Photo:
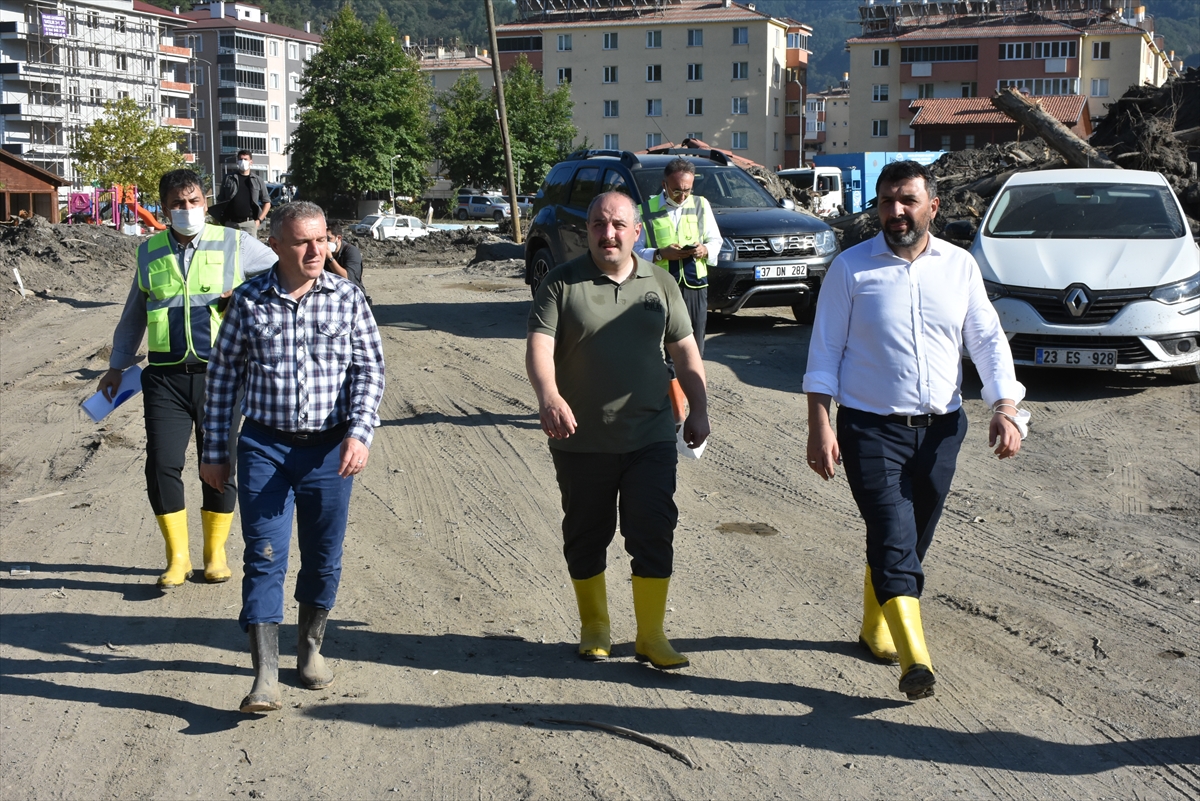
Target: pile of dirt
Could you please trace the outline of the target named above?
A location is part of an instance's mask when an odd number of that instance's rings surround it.
[[[347,234],[346,239],[360,248],[363,253],[364,261],[372,267],[402,267],[415,260],[425,263],[460,264],[474,253],[478,246],[490,240],[498,239],[493,232],[479,228],[466,228],[448,231],[435,229],[426,236],[413,239],[399,239],[379,240]]]
[[[780,178],[776,173],[756,165],[742,167],[747,172],[777,200],[788,199],[792,200],[797,210],[816,216],[819,199],[816,194],[808,190],[798,188],[789,182]]]

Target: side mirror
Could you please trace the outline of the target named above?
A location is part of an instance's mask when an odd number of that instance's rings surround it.
[[[795,206],[794,202],[789,198],[780,199],[778,204],[781,208],[789,210],[794,210]]]
[[[956,220],[947,224],[943,229],[942,234],[944,238],[958,240],[973,240],[977,231],[976,225],[972,221],[966,220]]]

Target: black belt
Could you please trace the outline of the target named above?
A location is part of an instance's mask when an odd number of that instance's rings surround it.
[[[911,428],[925,428],[930,426],[934,421],[954,415],[958,413],[957,411],[941,415],[935,414],[905,415],[897,414],[887,415],[887,419],[904,423]]]
[[[245,222],[258,219],[252,216],[238,219],[227,218],[225,221],[227,223],[239,224]]]
[[[148,369],[166,373],[202,374],[207,372],[207,362],[185,362],[181,363],[168,365],[149,365]]]
[[[266,434],[283,443],[300,447],[323,445],[339,442],[344,439],[349,427],[349,423],[341,423],[331,428],[318,431],[286,431],[267,426],[246,417],[244,425]]]

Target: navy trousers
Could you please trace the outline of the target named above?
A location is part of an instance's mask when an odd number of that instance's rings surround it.
[[[669,578],[673,568],[673,532],[678,520],[678,512],[673,497],[676,486],[677,450],[674,442],[655,443],[633,452],[621,454],[569,452],[551,448],[562,498],[564,551],[570,576],[576,580],[586,580],[606,570],[606,552],[615,535],[618,517],[626,551],[631,555],[632,575],[648,578]]]
[[[334,608],[342,569],[342,555],[353,477],[338,477],[341,440],[326,444],[302,446],[284,443],[256,425],[248,424],[242,428],[238,452],[238,496],[245,547],[242,592],[243,604],[239,622],[244,632],[252,624],[283,622],[284,582],[287,573],[293,516],[295,512],[301,562],[294,597],[300,603],[326,610]]]
[[[916,429],[899,420],[842,406],[837,413],[837,435],[849,486],[866,525],[866,551],[877,599],[881,605],[898,596],[921,597],[924,581],[922,563],[932,539],[955,473],[957,456],[968,426],[962,409],[933,418],[931,426]]]

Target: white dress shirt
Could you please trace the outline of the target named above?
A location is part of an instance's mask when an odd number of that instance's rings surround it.
[[[838,404],[877,414],[944,414],[961,408],[962,349],[964,345],[981,378],[983,400],[991,405],[1004,397],[1019,402],[1026,390],[1016,379],[1008,341],[984,289],[981,274],[973,257],[965,250],[931,236],[925,251],[910,264],[892,252],[881,234],[842,253],[830,267],[821,286],[803,386],[804,392],[831,395]]]
[[[715,266],[718,262],[718,255],[722,246],[722,238],[710,204],[705,199],[701,206],[702,219],[698,222],[708,253],[706,260],[708,266]],[[647,247],[647,222],[643,220],[643,229],[633,253],[645,260],[654,263],[654,248]],[[668,211],[668,216],[677,231],[684,206],[673,203],[664,192],[659,194],[660,202]],[[681,245],[690,243],[675,243]]]

